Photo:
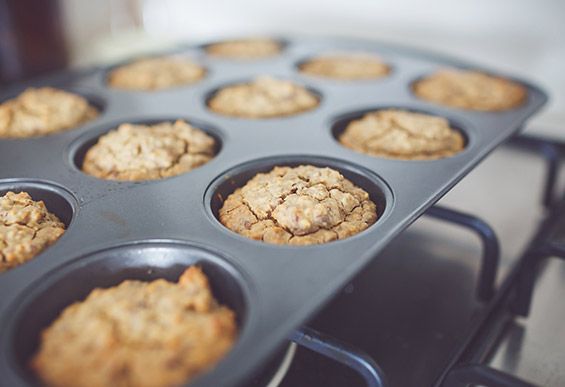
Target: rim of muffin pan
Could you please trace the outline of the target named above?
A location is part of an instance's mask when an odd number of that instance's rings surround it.
[[[241,36],[243,37],[228,38],[209,41],[192,47],[196,47],[203,54],[208,58],[214,60],[246,64],[253,62],[263,61],[273,59],[282,56],[292,43],[291,39],[274,36]],[[257,39],[273,41],[279,45],[279,50],[278,54],[255,58],[242,58],[210,55],[207,50],[211,46],[217,44],[229,43],[243,41],[255,40]]]
[[[357,164],[347,161],[329,157],[316,155],[279,155],[252,160],[235,166],[225,171],[211,181],[204,194],[204,204],[207,215],[217,228],[233,237],[259,246],[271,248],[318,248],[336,243],[355,243],[356,238],[363,236],[385,221],[391,213],[394,206],[394,195],[393,191],[386,181],[377,174]],[[360,232],[347,238],[320,244],[305,245],[297,246],[287,244],[279,245],[251,239],[237,233],[222,224],[219,218],[219,212],[226,198],[238,188],[242,187],[257,174],[271,171],[276,166],[282,166],[295,167],[300,165],[310,165],[321,168],[326,167],[336,170],[358,187],[364,189],[377,207],[377,218],[376,222]]]
[[[296,72],[302,76],[313,79],[341,84],[345,85],[349,84],[354,85],[358,85],[362,83],[373,82],[380,82],[389,79],[395,75],[398,70],[392,61],[386,60],[384,54],[383,56],[369,51],[365,52],[359,51],[352,51],[344,50],[342,51],[337,51],[334,53],[330,51],[307,55],[296,61],[295,61],[293,66]],[[337,55],[342,56],[347,56],[348,54],[353,55],[365,54],[370,56],[374,56],[378,59],[382,59],[381,61],[388,69],[387,74],[379,77],[362,78],[354,79],[345,79],[302,72],[301,66],[312,60],[323,58],[327,56]]]
[[[96,108],[99,114],[97,117],[92,120],[82,124],[73,129],[68,129],[71,131],[84,125],[91,123],[93,123],[101,117],[104,113],[108,105],[107,101],[102,96],[97,93],[86,88],[76,87],[54,87],[54,88],[63,90],[72,93],[77,94],[81,96],[87,100],[92,106]]]
[[[443,66],[439,66],[432,70],[421,72],[406,83],[405,87],[408,91],[410,98],[430,106],[468,114],[497,114],[512,113],[528,106],[531,100],[531,90],[539,90],[538,87],[512,76],[506,75],[477,66],[457,64],[447,64]],[[429,100],[419,97],[414,91],[415,85],[419,82],[433,75],[439,71],[451,69],[455,70],[479,72],[488,76],[501,78],[519,85],[525,90],[526,95],[522,103],[509,109],[497,110],[480,110],[458,107]]]
[[[258,121],[278,120],[292,118],[303,115],[308,113],[312,113],[319,109],[324,101],[323,93],[315,87],[305,83],[301,80],[288,75],[277,75],[262,73],[255,76],[228,81],[225,81],[212,87],[204,93],[204,106],[208,112],[217,117],[221,117],[227,119]],[[245,117],[241,116],[224,114],[211,109],[210,102],[213,97],[222,90],[231,87],[251,83],[261,76],[266,76],[271,77],[277,80],[289,81],[295,85],[303,87],[317,99],[318,104],[313,108],[290,114],[286,114],[278,116],[264,117]]]
[[[82,167],[85,156],[88,150],[97,143],[100,137],[118,128],[121,124],[148,125],[152,125],[164,122],[174,122],[178,120],[183,120],[192,126],[201,130],[213,138],[215,142],[214,151],[214,157],[207,163],[200,166],[194,169],[201,168],[215,159],[220,153],[224,147],[225,135],[216,125],[203,122],[197,119],[186,117],[180,117],[165,116],[161,117],[151,117],[126,119],[122,119],[107,123],[96,128],[94,128],[83,134],[71,142],[67,149],[68,161],[72,168],[80,173],[84,176],[100,181],[124,183],[145,183],[165,180],[180,176],[192,172],[190,171],[177,175],[159,179],[132,181],[101,179],[83,172]]]
[[[81,96],[87,100],[87,102],[97,110],[98,114],[94,119],[81,123],[71,128],[50,133],[37,135],[29,137],[0,137],[0,141],[12,141],[16,140],[20,141],[25,140],[37,140],[46,137],[52,137],[72,132],[83,128],[89,125],[95,125],[105,113],[108,104],[105,98],[94,91],[85,87],[48,85],[41,85],[37,86],[30,86],[10,94],[6,97],[0,100],[0,104],[12,99],[16,98],[29,88],[37,89],[47,87]]]
[[[474,133],[470,124],[464,123],[461,119],[453,117],[452,115],[436,112],[431,109],[402,105],[377,105],[379,106],[365,108],[342,113],[335,116],[330,120],[329,126],[331,135],[337,145],[343,149],[356,154],[375,159],[403,162],[411,162],[415,163],[420,162],[434,162],[452,159],[468,152],[473,146],[475,142]],[[456,131],[462,135],[464,140],[464,146],[462,150],[451,156],[428,159],[414,159],[396,158],[370,155],[347,147],[340,143],[339,137],[345,130],[348,125],[353,121],[360,119],[368,113],[376,112],[390,109],[405,111],[415,113],[424,114],[446,119],[448,121],[450,128]]]
[[[233,347],[226,356],[237,350],[239,344],[251,336],[251,309],[249,280],[222,254],[187,242],[171,240],[145,240],[106,248],[85,254],[50,271],[33,284],[28,286],[12,305],[3,334],[2,349],[6,354],[11,367],[20,378],[33,384],[38,382],[38,378],[29,367],[29,362],[38,349],[41,332],[55,320],[65,308],[77,301],[83,300],[96,288],[106,288],[118,285],[126,280],[139,280],[147,282],[162,278],[175,283],[186,268],[193,265],[200,266],[209,280],[214,298],[221,304],[227,306],[235,312],[238,329],[238,337]]]
[[[186,50],[192,47],[177,47],[163,52],[140,54],[132,56],[105,67],[102,69],[99,81],[105,89],[113,92],[126,93],[142,93],[147,95],[193,87],[199,85],[207,79],[212,72],[208,65],[202,62],[202,59]],[[202,78],[192,82],[182,84],[164,88],[151,90],[122,88],[111,86],[109,80],[110,73],[119,68],[144,59],[157,59],[160,58],[174,58],[187,59],[191,61],[196,65],[201,67],[204,71]]]

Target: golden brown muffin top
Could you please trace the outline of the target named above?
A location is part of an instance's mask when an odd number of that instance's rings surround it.
[[[261,76],[250,82],[228,86],[218,91],[210,100],[208,104],[212,111],[225,115],[246,118],[271,118],[292,115],[313,109],[319,104],[318,97],[303,86],[294,83],[290,81],[277,79],[267,76]]]
[[[361,118],[350,122],[339,137],[340,144],[356,151],[378,157],[393,158],[410,160],[433,159],[451,156],[463,150],[465,143],[463,136],[459,131],[450,127],[448,120],[441,117],[425,114],[393,109],[388,109],[367,113]]]
[[[30,260],[61,237],[65,230],[65,225],[53,214],[48,211],[43,201],[34,201],[29,194],[25,192],[15,193],[11,191],[0,197],[0,272],[16,267]]]
[[[233,231],[249,238],[269,243],[300,245],[318,244],[347,238],[364,230],[375,222],[377,218],[376,204],[371,201],[367,192],[356,186],[337,171],[330,168],[321,168],[309,165],[295,167],[277,166],[267,173],[259,173],[244,185],[228,196],[219,212],[220,222]]]
[[[214,139],[203,131],[194,127],[181,119],[174,122],[163,122],[151,125],[145,125],[125,123],[99,138],[97,143],[88,150],[81,169],[86,173],[102,179],[113,180],[127,180],[132,181],[160,179],[177,175],[188,172],[210,161],[214,156],[216,143]]]
[[[111,71],[108,77],[108,84],[110,87],[129,90],[146,91],[153,91],[166,89],[189,84],[199,81],[206,75],[206,69],[186,58],[172,57],[157,57],[137,60],[119,67]]]
[[[32,367],[46,384],[59,387],[124,386],[153,387],[178,385],[187,382],[213,367],[232,347],[237,337],[237,326],[234,312],[224,306],[219,306],[212,294],[208,280],[200,268],[192,266],[181,275],[178,284],[161,279],[150,282],[127,280],[116,286],[104,289],[94,289],[85,300],[66,307],[54,322],[42,332],[39,349],[32,361]]]
[[[340,54],[324,55],[310,59],[299,66],[300,72],[305,74],[330,78],[341,80],[366,80],[384,77],[390,73],[390,67],[379,58],[373,55],[361,53],[352,53],[348,54]]]
[[[206,47],[207,54],[216,57],[220,57],[239,60],[264,58],[274,56],[279,54],[281,50],[281,44],[278,42],[271,39],[258,39],[246,39],[225,41],[211,44]]]
[[[42,87],[40,88],[29,88],[15,98],[6,101],[0,104],[0,138],[27,138],[37,136],[42,136],[72,129],[97,117],[99,113],[86,99],[79,95],[50,87]]]
[[[458,108],[482,111],[501,111],[511,109],[522,105],[527,97],[527,91],[522,85],[507,79],[490,75],[476,71],[449,69],[439,71],[416,82],[413,86],[414,94],[422,99],[439,104]]]

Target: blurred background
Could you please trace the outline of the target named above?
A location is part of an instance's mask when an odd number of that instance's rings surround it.
[[[0,81],[4,84],[67,66],[80,67],[109,63],[142,53],[172,48],[180,43],[205,41],[232,36],[301,34],[363,37],[434,50],[474,61],[537,82],[549,92],[551,100],[545,111],[534,119],[536,133],[562,136],[558,128],[565,120],[565,8],[565,0],[429,0],[425,2],[414,0],[352,0],[348,1],[332,0],[209,0],[205,1],[187,0],[62,0],[54,1],[32,0],[0,0]]]

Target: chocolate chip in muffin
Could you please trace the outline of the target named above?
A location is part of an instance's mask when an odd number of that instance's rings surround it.
[[[250,82],[228,86],[217,91],[208,102],[209,107],[212,111],[224,115],[245,118],[268,118],[288,116],[311,110],[318,106],[319,100],[316,95],[304,87],[295,83],[266,76],[261,76]]]
[[[527,97],[527,91],[522,85],[510,80],[476,71],[451,69],[444,69],[417,81],[413,86],[413,92],[419,98],[442,105],[464,109],[483,111],[501,111],[515,108],[523,104]]]
[[[183,273],[177,284],[160,279],[149,282],[127,280],[116,286],[94,289],[85,300],[69,305],[41,335],[39,349],[30,364],[45,384],[55,386],[89,387],[94,386],[168,386],[186,384],[197,376],[213,367],[232,347],[237,337],[237,327],[235,313],[215,300],[206,276],[199,267],[191,266]]]
[[[255,240],[276,244],[307,245],[324,243],[347,238],[364,230],[377,221],[377,208],[367,192],[356,186],[336,170],[308,165],[303,165],[295,167],[276,166],[270,172],[257,174],[242,187],[237,189],[227,197],[219,211],[219,218],[222,224],[236,233]]]
[[[346,147],[359,152],[378,157],[412,160],[435,159],[452,156],[464,149],[465,143],[463,135],[457,130],[450,127],[449,121],[442,117],[396,109],[386,109],[367,113],[362,118],[354,120],[348,123],[344,131],[339,136],[339,142]]]
[[[281,52],[282,47],[281,43],[270,39],[245,39],[220,42],[211,44],[206,47],[207,54],[211,56],[218,57],[241,60],[250,59],[257,59],[269,57],[277,55]]]
[[[386,64],[378,57],[373,55],[361,53],[352,53],[348,54],[342,54],[324,55],[312,58],[299,65],[300,72],[309,75],[317,76],[342,80],[364,80],[380,78],[387,76],[390,72],[390,67]]]
[[[29,88],[15,98],[6,101],[0,104],[0,138],[26,138],[38,136],[43,136],[68,130],[75,128],[97,117],[99,113],[85,98],[77,94],[49,87]]]
[[[181,119],[174,122],[163,122],[151,125],[146,125],[125,123],[99,138],[97,143],[87,151],[81,168],[85,173],[102,179],[135,181],[159,179],[173,176],[188,172],[210,161],[215,155],[215,150],[217,146],[215,139],[200,129],[194,127]]]
[[[185,85],[197,82],[205,76],[206,72],[205,68],[185,58],[175,57],[157,57],[137,60],[119,67],[111,71],[108,77],[108,84],[110,87],[129,90],[146,91],[153,91],[166,89]]]
[[[11,191],[0,197],[0,272],[6,271],[22,264],[32,259],[60,238],[65,231],[65,226],[56,215],[49,212],[43,201],[34,201],[28,193],[24,192],[15,193]]]

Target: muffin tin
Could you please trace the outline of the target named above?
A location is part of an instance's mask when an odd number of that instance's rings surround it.
[[[293,329],[307,321],[390,241],[450,189],[497,146],[517,132],[523,123],[546,102],[547,96],[536,86],[519,80],[528,90],[527,103],[513,110],[492,113],[460,110],[431,104],[414,97],[410,88],[413,81],[444,66],[452,66],[490,71],[479,66],[420,51],[363,40],[299,38],[284,40],[282,55],[253,61],[208,58],[202,46],[184,47],[174,54],[187,56],[207,67],[207,77],[196,84],[155,92],[134,92],[111,89],[105,86],[106,68],[99,68],[81,73],[66,73],[27,85],[19,85],[1,94],[1,101],[18,93],[25,86],[46,84],[80,93],[102,109],[100,117],[74,130],[45,137],[0,141],[0,195],[9,190],[27,190],[36,201],[40,199],[67,224],[68,230],[55,244],[28,263],[0,275],[0,385],[12,386],[36,384],[26,364],[37,345],[40,330],[49,324],[67,304],[85,297],[92,288],[114,285],[127,278],[148,280],[160,277],[176,279],[184,266],[195,263],[202,265],[219,300],[233,308],[239,316],[240,336],[234,348],[213,370],[192,382],[190,386],[229,386],[243,384],[281,345]],[[223,199],[259,171],[267,171],[276,165],[306,164],[335,168],[354,183],[366,190],[377,204],[379,217],[375,224],[354,237],[321,245],[300,247],[271,245],[241,237],[221,225],[216,216]],[[126,182],[98,180],[79,171],[86,147],[100,135],[124,122],[152,122],[183,118],[213,135],[219,143],[217,157],[189,173],[158,181]],[[359,116],[360,112],[392,107],[444,116],[467,137],[466,150],[450,158],[424,161],[409,161],[374,158],[342,147],[334,137],[343,128],[344,118]],[[306,86],[320,95],[320,105],[314,110],[283,118],[245,119],[221,116],[208,110],[205,103],[214,89],[265,74],[291,80]],[[389,76],[373,80],[341,81],[302,75],[296,66],[307,58],[331,51],[363,51],[377,54],[393,68]]]

